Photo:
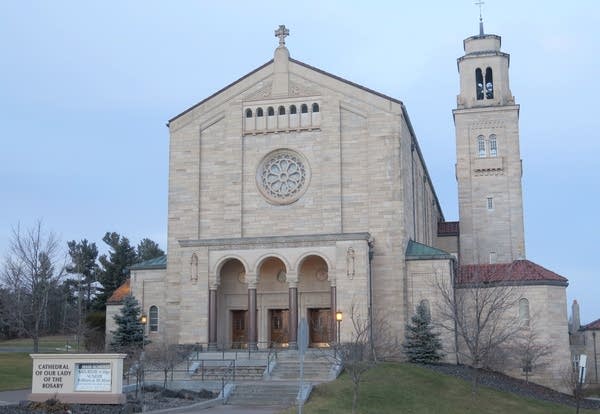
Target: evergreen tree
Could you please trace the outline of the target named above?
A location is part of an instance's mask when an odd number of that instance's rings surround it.
[[[431,317],[427,306],[424,301],[417,306],[416,313],[411,319],[411,323],[406,327],[405,336],[405,341],[403,345],[404,353],[410,362],[421,363],[433,363],[437,362],[443,357],[442,346],[438,333],[433,332],[433,327],[431,323]]]
[[[117,327],[116,331],[111,331],[112,337],[111,345],[114,350],[119,350],[135,348],[141,348],[144,337],[144,327],[140,321],[141,309],[137,300],[133,296],[129,295],[124,298],[122,307],[120,313],[114,316]]]
[[[92,286],[96,279],[98,271],[98,266],[96,262],[98,255],[98,250],[95,243],[89,243],[87,239],[83,239],[79,243],[74,240],[67,242],[71,264],[66,269],[68,273],[79,275],[77,283],[73,285],[77,288],[78,300],[81,299],[80,307],[85,311],[89,311],[91,303],[92,290]]]
[[[145,237],[137,246],[137,263],[160,257],[165,255],[164,251],[160,248],[158,244],[152,240]]]
[[[101,265],[101,269],[98,275],[98,280],[102,285],[102,292],[96,299],[96,305],[98,309],[104,309],[106,305],[107,300],[117,288],[123,284],[127,278],[127,269],[137,261],[137,255],[134,247],[130,245],[128,238],[120,236],[116,231],[111,233],[107,232],[102,240],[110,247],[109,255],[102,255],[99,259]]]

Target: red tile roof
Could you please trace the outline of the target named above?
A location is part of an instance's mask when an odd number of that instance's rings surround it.
[[[127,279],[120,287],[115,290],[111,296],[107,301],[107,304],[121,304],[124,298],[131,293],[130,283],[130,279]]]
[[[528,260],[517,260],[511,263],[468,265],[463,265],[459,268],[457,280],[457,284],[487,283],[508,282],[520,282],[536,284],[542,283],[557,284],[566,286],[569,283],[567,279],[547,269]]]
[[[581,330],[600,330],[600,319],[598,319],[582,327],[581,326]]]

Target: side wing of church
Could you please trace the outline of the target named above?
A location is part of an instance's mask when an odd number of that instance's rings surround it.
[[[406,326],[421,301],[429,305],[433,320],[439,317],[436,305],[443,301],[436,284],[443,283],[460,294],[473,287],[473,275],[486,275],[490,282],[517,285],[522,293],[514,314],[527,322],[533,313],[545,339],[556,345],[551,367],[538,375],[537,380],[557,388],[556,376],[569,359],[565,288],[568,280],[525,260],[518,123],[518,110],[508,84],[508,55],[500,51],[500,36],[482,34],[465,39],[465,55],[458,59],[461,88],[455,113],[460,221],[446,223],[405,107],[402,102],[291,58],[285,44],[287,29],[280,25],[275,58],[170,120],[168,258],[132,267],[128,290],[139,299],[150,320],[147,333],[152,341],[205,344],[208,349],[237,348],[296,347],[300,319],[308,320],[310,346],[324,347],[339,337],[342,342],[350,339],[353,332],[351,317],[365,320],[382,317],[400,343]],[[448,362],[460,360],[457,337],[447,331],[442,334]],[[114,322],[107,317],[107,333],[114,329]],[[335,322],[336,311],[344,315],[340,325]],[[106,314],[114,314],[117,297]]]

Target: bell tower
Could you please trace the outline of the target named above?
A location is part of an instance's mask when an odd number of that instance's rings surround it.
[[[483,33],[483,24],[480,19],[480,34],[464,40],[464,55],[457,59],[460,82],[460,92],[457,98],[457,108],[453,111],[456,135],[456,176],[458,184],[460,232],[460,259],[463,264],[507,263],[525,256],[522,191],[522,167],[519,145],[519,105],[515,104],[509,85],[509,55],[501,51],[501,36]]]

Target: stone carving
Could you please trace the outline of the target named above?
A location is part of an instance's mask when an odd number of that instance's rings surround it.
[[[327,280],[328,276],[328,272],[326,268],[322,267],[323,268],[320,268],[316,271],[315,276],[318,281],[322,281]]]
[[[198,258],[197,256],[194,252],[191,257],[190,266],[190,280],[195,284],[198,280]]]
[[[246,275],[245,271],[240,271],[238,275],[238,282],[242,284],[246,283]]]
[[[347,275],[349,279],[353,279],[355,275],[355,250],[351,247],[350,246],[347,250],[347,255],[346,259],[347,265]]]
[[[308,178],[308,171],[305,163],[299,154],[289,150],[280,150],[268,155],[259,166],[257,173],[257,183],[260,190],[267,199],[278,204],[288,204],[298,200],[306,189]]]

